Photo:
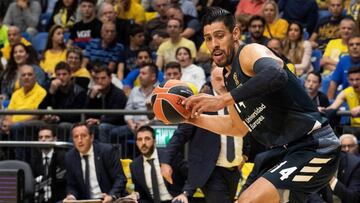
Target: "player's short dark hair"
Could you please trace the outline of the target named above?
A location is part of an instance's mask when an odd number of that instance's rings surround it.
[[[249,20],[249,21],[248,25],[251,26],[252,22],[255,21],[261,21],[264,27],[266,25],[266,21],[265,21],[264,17],[257,15],[252,16]]]
[[[90,3],[94,5],[96,5],[97,1],[98,0],[80,0],[80,4],[84,2],[86,2]]]
[[[320,73],[315,71],[313,71],[309,72],[306,76],[306,80],[310,74],[315,75],[318,79],[320,84],[322,82],[322,78]]]
[[[135,36],[137,34],[141,33],[145,33],[145,32],[144,28],[140,25],[136,24],[132,24],[130,27],[129,34],[131,36]]]
[[[360,66],[355,66],[351,67],[348,71],[348,75],[355,73],[360,73]]]
[[[153,138],[155,139],[155,129],[148,125],[144,125],[140,127],[139,127],[137,131],[136,132],[136,137],[137,139],[137,134],[140,132],[150,132]]]
[[[175,68],[179,70],[180,73],[181,71],[181,67],[179,63],[174,61],[167,63],[164,68],[164,72],[166,72],[166,70],[171,68]]]
[[[204,27],[207,25],[209,25],[215,22],[223,22],[226,27],[231,32],[232,32],[235,26],[235,17],[228,11],[222,8],[218,7],[208,7],[201,21],[202,27]]]
[[[155,74],[156,77],[156,79],[159,71],[158,68],[155,63],[151,62],[152,63],[145,63],[142,67],[141,65],[140,69],[147,67],[149,67],[149,69],[150,73]]]
[[[55,67],[55,73],[60,70],[64,70],[70,73],[71,73],[71,69],[68,63],[67,63],[63,61],[62,61],[58,63],[57,63]]]

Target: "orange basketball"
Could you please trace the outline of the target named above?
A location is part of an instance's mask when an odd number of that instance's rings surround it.
[[[192,96],[197,92],[190,85],[184,82],[177,80],[169,80],[166,82],[158,86],[153,90],[153,94],[151,98],[152,108],[153,106],[153,111],[156,117],[157,118],[166,124],[174,123],[173,124],[179,123],[190,117],[191,111],[185,109],[185,105],[182,105],[182,101],[186,98]]]

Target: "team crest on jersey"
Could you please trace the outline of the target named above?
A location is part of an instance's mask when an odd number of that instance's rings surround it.
[[[237,87],[238,86],[240,85],[240,80],[239,82],[237,74],[235,71],[233,74],[233,79]]]

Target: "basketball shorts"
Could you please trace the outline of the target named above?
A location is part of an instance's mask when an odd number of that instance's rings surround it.
[[[312,132],[312,133],[299,141],[280,147],[273,148],[257,155],[254,162],[255,163],[253,171],[249,176],[249,181],[245,184],[245,188],[258,178],[263,177],[272,183],[279,191],[279,192],[288,191],[288,201],[283,202],[304,202],[308,194],[316,192],[328,185],[332,177],[335,173],[338,167],[340,150],[340,142],[329,125]]]

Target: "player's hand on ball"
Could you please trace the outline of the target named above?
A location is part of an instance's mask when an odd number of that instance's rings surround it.
[[[216,112],[221,109],[223,109],[226,105],[225,101],[223,100],[221,96],[215,96],[207,94],[201,94],[193,96],[192,96],[184,100],[183,103],[185,105],[186,109],[191,110],[191,117],[193,118],[198,116],[204,112]]]

